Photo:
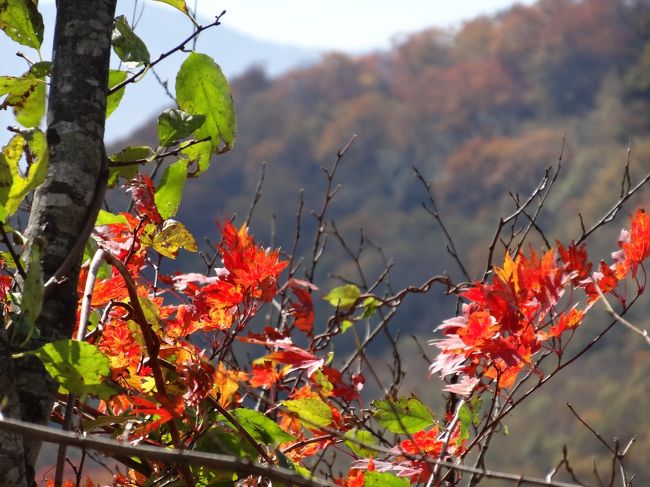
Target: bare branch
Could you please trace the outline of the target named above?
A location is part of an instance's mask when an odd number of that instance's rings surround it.
[[[221,470],[237,472],[246,475],[259,475],[263,477],[301,487],[332,487],[333,483],[314,478],[308,479],[297,474],[290,470],[275,466],[262,465],[246,459],[217,454],[140,445],[134,446],[118,441],[72,433],[45,426],[32,424],[17,420],[2,418],[0,422],[0,430],[18,433],[31,438],[37,438],[44,441],[98,451],[155,460],[161,460],[171,464],[187,466],[192,465],[198,465]]]
[[[432,215],[437,222],[444,234],[448,242],[447,249],[449,253],[457,263],[464,276],[468,281],[472,280],[456,249],[452,236],[448,231],[438,211],[433,192],[432,185],[430,180],[426,181],[420,171],[416,167],[412,167],[418,180],[420,180],[427,191],[432,208],[427,207],[423,202],[423,208]]]
[[[650,346],[650,336],[648,336],[647,330],[642,330],[635,326],[616,312],[611,305],[602,292],[602,291],[598,285],[596,279],[592,276],[594,287],[599,295],[604,306],[606,310],[615,320],[629,329],[634,332],[642,336],[647,344]]]

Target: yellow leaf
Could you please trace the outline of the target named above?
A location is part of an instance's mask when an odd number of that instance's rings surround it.
[[[176,258],[178,251],[182,248],[190,252],[197,252],[198,248],[194,237],[181,222],[168,218],[160,228],[153,224],[147,225],[142,234],[141,241],[143,244],[151,247],[163,256],[170,258]]]

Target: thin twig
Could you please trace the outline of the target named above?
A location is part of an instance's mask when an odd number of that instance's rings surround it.
[[[181,143],[177,148],[167,151],[161,153],[149,158],[142,158],[125,161],[111,161],[108,163],[108,167],[113,168],[124,167],[146,164],[157,160],[161,160],[167,157],[177,155],[187,148],[200,143],[212,141],[210,135],[202,138]]]
[[[580,415],[576,412],[571,403],[567,403],[567,406],[575,417],[577,418],[579,422],[583,424],[612,454],[614,451],[610,445],[606,442],[602,436],[587,423],[582,419]]]
[[[425,203],[422,204],[423,208],[434,217],[445,236],[448,242],[447,249],[450,255],[454,258],[467,281],[471,281],[472,280],[456,249],[452,236],[448,231],[438,210],[433,193],[432,184],[430,180],[426,181],[418,168],[414,166],[413,169],[416,175],[417,179],[421,181],[427,192],[432,206],[432,208],[427,207]]]
[[[595,288],[600,297],[603,304],[606,310],[615,320],[629,329],[634,332],[642,336],[647,344],[650,346],[650,336],[648,336],[647,330],[642,330],[640,329],[618,314],[613,308],[602,292],[602,291],[598,285],[596,279],[592,275],[592,280]]]
[[[139,70],[124,80],[108,90],[107,95],[110,95],[118,91],[125,86],[138,80],[147,70],[152,68],[165,59],[176,52],[185,49],[185,45],[196,37],[203,31],[212,27],[219,26],[221,18],[225,15],[226,11],[224,10],[220,15],[216,16],[214,21],[204,26],[199,25],[194,32],[175,47],[166,52],[161,54],[156,60],[144,66]]]
[[[321,168],[327,177],[327,183],[324,201],[320,211],[312,213],[317,221],[316,232],[313,245],[310,266],[306,271],[306,276],[309,282],[313,282],[314,277],[317,265],[324,249],[325,241],[323,237],[325,229],[325,218],[329,204],[340,188],[340,186],[333,186],[334,178],[340,163],[347,152],[355,141],[357,136],[353,135],[343,148],[339,149],[331,169]]]
[[[581,224],[583,228],[581,237],[576,242],[576,246],[583,242],[595,231],[600,227],[612,221],[627,200],[634,194],[650,181],[650,172],[648,172],[634,187],[630,189],[600,218],[589,230],[585,230],[583,221]]]
[[[256,206],[258,202],[262,195],[262,188],[265,176],[266,162],[262,162],[261,167],[261,171],[260,175],[254,196],[251,202],[247,216],[245,220],[245,225],[249,226],[251,220]]]

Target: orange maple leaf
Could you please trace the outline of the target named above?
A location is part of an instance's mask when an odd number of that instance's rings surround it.
[[[650,215],[647,214],[644,209],[638,209],[636,213],[632,218],[629,232],[623,230],[620,240],[620,246],[624,255],[624,259],[615,264],[615,271],[617,279],[624,279],[631,270],[632,278],[636,277],[638,266],[642,264],[643,260],[650,257]]]

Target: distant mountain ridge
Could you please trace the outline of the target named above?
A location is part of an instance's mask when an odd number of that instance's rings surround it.
[[[213,57],[228,77],[234,77],[254,65],[262,66],[270,76],[277,76],[293,68],[307,66],[317,61],[321,55],[320,51],[258,40],[229,28],[226,13],[221,25],[203,32],[198,41],[197,47],[203,52]],[[107,138],[109,142],[128,136],[133,129],[149,119],[170,103],[151,72],[142,81],[129,86],[119,107],[107,122]],[[145,41],[153,59],[178,44],[192,32],[192,24],[180,12],[169,6],[152,2],[141,2],[145,7],[134,31]],[[27,70],[26,62],[13,54],[21,49],[29,56],[33,56],[29,48],[22,49],[5,35],[0,35],[0,56],[2,68],[0,75],[20,75]],[[56,8],[53,2],[41,2],[39,8],[46,26],[45,37],[42,53],[45,60],[50,58]],[[186,55],[181,52],[157,65],[156,70],[162,80],[169,80],[169,85],[172,90],[177,69]],[[11,118],[0,110],[0,128],[9,125]],[[131,23],[132,11],[121,12]],[[198,18],[205,25],[213,20],[208,18]],[[1,133],[0,142],[4,143],[9,137]],[[118,66],[116,57],[113,61],[113,68]],[[119,3],[118,8],[126,8]]]

